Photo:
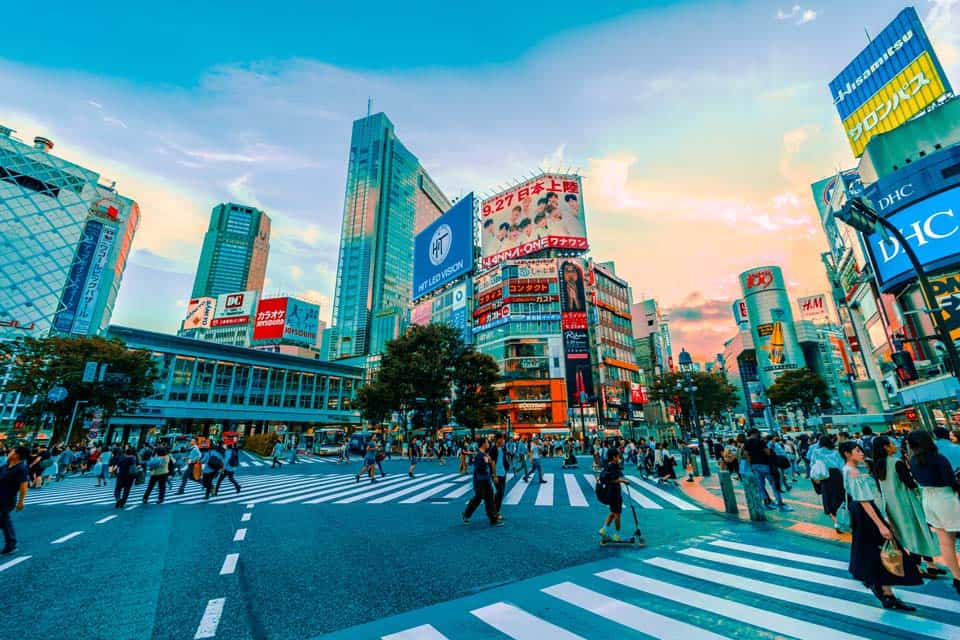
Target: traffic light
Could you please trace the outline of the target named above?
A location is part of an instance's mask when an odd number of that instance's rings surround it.
[[[908,382],[917,380],[919,377],[911,354],[906,351],[895,351],[892,356],[892,360],[896,367],[896,371],[898,378],[901,382]]]

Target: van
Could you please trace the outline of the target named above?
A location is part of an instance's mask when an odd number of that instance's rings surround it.
[[[348,451],[352,453],[361,454],[365,453],[368,443],[374,434],[368,431],[361,431],[351,434],[348,446]]]

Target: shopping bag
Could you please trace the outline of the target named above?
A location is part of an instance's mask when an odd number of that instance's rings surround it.
[[[903,577],[905,573],[903,553],[896,540],[892,539],[885,541],[880,551],[881,561],[883,565],[889,573],[899,577]]]

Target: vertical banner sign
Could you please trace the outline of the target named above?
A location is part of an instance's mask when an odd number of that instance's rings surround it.
[[[85,282],[76,317],[73,324],[72,333],[86,335],[89,331],[98,298],[102,276],[116,237],[116,229],[109,226],[104,226],[95,250]]]
[[[930,285],[941,313],[946,330],[954,342],[960,343],[960,272],[940,278],[932,279]]]
[[[585,280],[583,267],[580,261],[575,259],[559,260],[559,267],[561,311],[561,326],[565,353],[566,379],[568,406],[574,407],[594,395],[587,320]]]
[[[57,332],[67,333],[71,332],[82,297],[84,288],[104,225],[100,222],[91,219],[86,225],[80,239],[79,243],[53,323],[53,327]]]

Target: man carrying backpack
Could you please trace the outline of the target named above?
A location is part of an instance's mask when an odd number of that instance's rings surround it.
[[[616,447],[612,447],[608,449],[607,459],[603,471],[598,478],[596,488],[597,497],[600,502],[609,505],[609,512],[602,527],[600,528],[599,533],[602,538],[607,538],[607,527],[614,523],[615,533],[610,537],[615,543],[620,541],[619,533],[621,524],[621,517],[623,506],[622,491],[620,485],[629,483],[623,475],[620,452]]]
[[[241,492],[241,487],[235,478],[235,474],[239,466],[239,456],[238,445],[235,443],[227,449],[225,462],[223,470],[218,479],[214,493],[215,496],[219,493],[219,489],[225,477],[233,484],[237,493]]]
[[[205,489],[205,494],[204,499],[209,499],[212,495],[216,495],[213,485],[213,480],[224,468],[224,454],[221,446],[212,444],[209,450],[203,457],[202,462],[203,466],[202,471],[202,483]]]
[[[482,501],[491,526],[502,526],[505,522],[498,512],[495,505],[493,487],[491,480],[492,462],[488,454],[489,442],[484,438],[479,441],[479,449],[473,459],[473,482],[474,494],[462,515],[463,524],[469,524],[470,518]]]

